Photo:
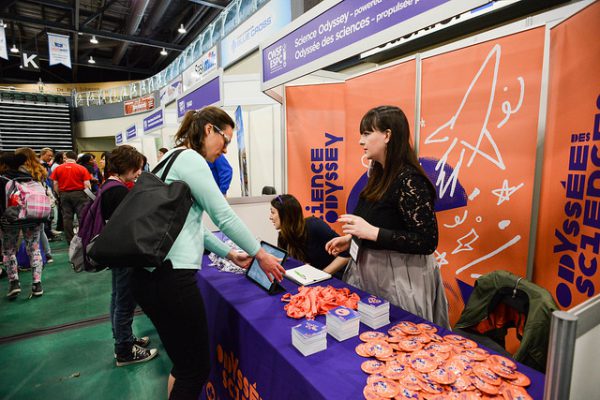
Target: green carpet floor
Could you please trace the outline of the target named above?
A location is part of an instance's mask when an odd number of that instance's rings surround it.
[[[0,399],[166,399],[166,383],[171,364],[150,321],[143,314],[134,318],[134,331],[137,336],[151,336],[151,347],[159,347],[159,357],[148,362],[124,367],[116,367],[113,355],[113,342],[110,324],[107,320],[110,296],[110,270],[95,274],[87,273],[74,273],[68,262],[66,243],[52,243],[55,262],[44,268],[43,279],[44,296],[28,299],[31,288],[31,272],[20,273],[22,293],[16,300],[7,300],[5,294],[8,286],[6,278],[0,282],[0,348]],[[79,326],[80,321],[95,318],[100,321],[91,325]],[[59,331],[53,330],[58,326],[64,327]]]

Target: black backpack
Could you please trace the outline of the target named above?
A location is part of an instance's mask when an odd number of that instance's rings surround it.
[[[184,181],[175,181],[169,184],[164,182],[173,164],[177,158],[184,150],[177,150],[167,158],[161,161],[152,172],[142,172],[135,185],[114,212],[88,253],[88,257],[97,263],[115,268],[128,267],[160,267],[165,258],[183,227],[193,200],[189,186]],[[155,175],[166,162],[166,167],[160,178]]]

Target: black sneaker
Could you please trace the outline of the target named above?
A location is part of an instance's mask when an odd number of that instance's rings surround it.
[[[52,263],[54,262],[53,258],[51,254],[46,254],[46,263]]]
[[[141,347],[145,347],[144,348],[148,346],[150,342],[150,338],[146,336],[139,338],[134,336],[134,344]]]
[[[10,299],[12,299],[16,298],[21,291],[19,280],[14,280],[9,282],[9,289],[6,297]]]
[[[32,284],[32,296],[36,296],[37,297],[42,296],[43,292],[41,282],[36,282]]]
[[[148,361],[152,359],[158,355],[158,349],[146,349],[142,347],[138,346],[134,344],[131,353],[126,357],[121,357],[117,356],[116,361],[116,366],[118,367]]]

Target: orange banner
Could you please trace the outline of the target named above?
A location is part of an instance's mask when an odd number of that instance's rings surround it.
[[[416,62],[412,60],[397,65],[362,75],[346,81],[346,135],[348,143],[346,149],[346,190],[344,194],[347,209],[350,213],[356,206],[360,192],[365,187],[367,178],[366,173],[369,165],[368,160],[363,158],[364,153],[359,144],[360,133],[359,128],[362,117],[370,109],[382,105],[392,105],[400,107],[405,113],[409,122],[411,134],[414,144],[414,131],[413,123],[415,119]]]
[[[538,28],[425,59],[422,63],[420,155],[422,163],[440,194],[437,204],[440,240],[436,256],[442,270],[450,304],[451,323],[455,323],[464,305],[464,298],[470,294],[474,280],[480,275],[499,269],[508,270],[522,276],[526,275],[536,150],[544,39],[544,28]],[[334,216],[354,208],[360,191],[366,181],[367,163],[359,144],[359,120],[370,108],[385,104],[397,105],[405,111],[414,134],[416,74],[416,62],[413,60],[354,78],[342,84],[313,85],[286,88],[286,101],[288,149],[288,188],[306,208],[306,213],[322,217],[336,228]],[[327,181],[312,158],[317,149],[327,150],[327,132],[334,135],[332,142],[337,148],[335,195],[329,208],[325,198]]]
[[[561,307],[567,309],[580,303],[597,294],[600,286],[600,275],[597,266],[600,243],[600,78],[599,72],[600,58],[600,3],[596,2],[551,30],[550,75],[547,125],[544,152],[544,160],[536,251],[534,277],[536,283],[547,288]]]
[[[346,141],[345,118],[344,83],[309,86],[286,87],[286,101],[288,192],[294,195],[304,208],[306,216],[313,215],[334,225],[339,215],[345,212],[345,204],[342,197],[345,189],[345,145]]]
[[[135,99],[129,100],[123,102],[124,106],[124,114],[129,115],[148,111],[154,109],[155,105],[154,97],[152,95],[150,96],[140,97]]]
[[[544,41],[544,28],[539,28],[423,59],[422,66],[421,125],[419,155],[423,166],[436,186],[439,198],[436,206],[440,235],[440,241],[435,254],[442,271],[449,301],[451,322],[456,322],[464,306],[464,298],[478,276],[500,269],[507,270],[524,277],[526,273],[534,178],[540,91]]]

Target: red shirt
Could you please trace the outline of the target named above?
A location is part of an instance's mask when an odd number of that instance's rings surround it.
[[[85,186],[84,181],[93,179],[85,167],[73,162],[67,162],[55,168],[50,177],[51,179],[58,182],[59,190],[61,192],[80,190],[84,190]]]

